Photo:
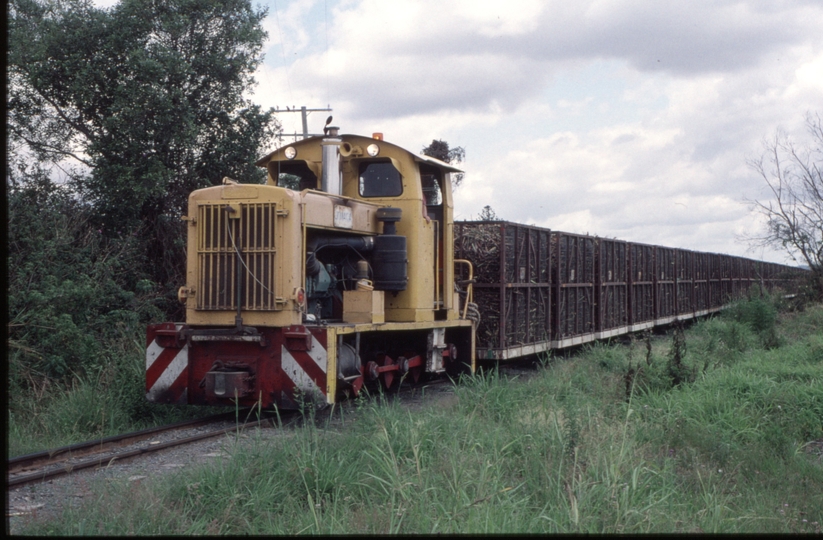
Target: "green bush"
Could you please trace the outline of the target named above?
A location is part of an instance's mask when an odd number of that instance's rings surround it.
[[[761,296],[757,296],[746,300],[742,300],[733,304],[725,311],[724,316],[748,327],[758,336],[761,346],[768,349],[778,348],[780,343],[777,331],[778,304],[782,301],[780,297],[774,298]]]
[[[10,451],[32,451],[144,426],[158,418],[179,415],[175,410],[152,406],[145,400],[144,381],[145,360],[144,337],[146,323],[165,319],[161,308],[164,292],[141,272],[140,248],[132,237],[117,239],[106,238],[92,225],[90,208],[78,202],[66,188],[54,183],[44,176],[35,176],[24,183],[8,185],[9,235],[8,268],[8,346]]]
[[[107,365],[109,347],[114,336],[123,331],[130,333],[143,327],[146,322],[164,318],[157,306],[156,286],[141,274],[137,247],[129,238],[118,240],[104,238],[92,225],[90,209],[73,198],[69,191],[45,178],[38,178],[24,184],[11,186],[9,190],[8,315],[11,378],[19,386],[26,386],[32,377],[46,377],[67,382],[73,377],[93,372]]]

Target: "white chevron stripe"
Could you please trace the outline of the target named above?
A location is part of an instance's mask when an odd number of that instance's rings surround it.
[[[158,344],[156,339],[153,339],[147,348],[146,353],[146,369],[148,370],[153,364],[157,359],[164,349]],[[182,323],[176,323],[175,326],[178,332],[183,325]]]
[[[174,382],[188,365],[188,345],[185,345],[147,393],[147,397],[151,402],[158,397],[160,393],[168,389]]]
[[[312,349],[308,353],[309,355],[322,370],[325,373],[327,373],[327,351],[323,347],[319,345],[317,339],[313,338],[311,341],[312,345]]]
[[[304,392],[311,394],[322,394],[319,388],[292,356],[285,346],[281,346],[281,367],[290,379],[295,383],[296,387]]]
[[[146,371],[150,368],[157,359],[164,349],[164,348],[159,345],[156,340],[152,340],[146,351]]]

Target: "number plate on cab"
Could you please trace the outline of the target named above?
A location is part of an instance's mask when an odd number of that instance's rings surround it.
[[[333,223],[336,228],[352,229],[353,226],[352,209],[348,207],[339,205],[334,205],[334,218]]]

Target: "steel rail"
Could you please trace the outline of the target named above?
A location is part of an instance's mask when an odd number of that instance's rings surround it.
[[[64,447],[49,451],[35,453],[10,459],[7,474],[7,484],[9,488],[42,481],[92,467],[108,466],[116,462],[205,439],[222,435],[233,431],[256,426],[272,419],[268,417],[248,422],[154,445],[112,453],[102,457],[94,457],[79,462],[46,468],[77,457],[77,451],[81,456],[106,452],[114,446],[122,446],[144,440],[161,433],[188,428],[223,420],[234,418],[236,413],[231,412],[199,419],[144,430]],[[31,468],[40,466],[41,470],[26,474],[18,474],[14,472]],[[64,456],[57,459],[57,455]]]
[[[90,441],[83,442],[54,449],[23,455],[8,459],[7,472],[12,472],[18,470],[59,461],[67,458],[56,458],[68,454],[72,457],[77,457],[91,453],[97,453],[104,449],[114,446],[122,446],[142,440],[164,432],[202,425],[222,420],[227,420],[235,416],[235,412],[230,412],[192,420],[187,420],[175,423],[107,437]]]

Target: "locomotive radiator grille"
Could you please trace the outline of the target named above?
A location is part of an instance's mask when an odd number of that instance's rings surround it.
[[[276,205],[272,203],[246,203],[229,205],[219,204],[203,204],[198,207],[198,236],[197,240],[198,276],[197,310],[237,310],[239,299],[241,309],[256,311],[278,309],[275,291],[275,227]],[[241,255],[242,263],[238,264],[238,250]],[[238,289],[238,270],[240,284]]]

